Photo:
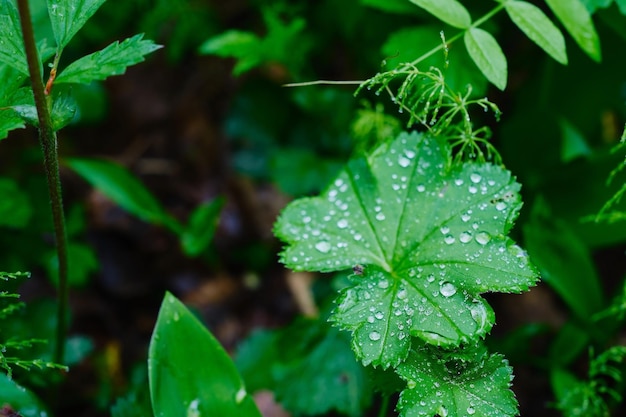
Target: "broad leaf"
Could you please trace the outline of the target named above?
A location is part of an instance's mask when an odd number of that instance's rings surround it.
[[[451,417],[510,417],[518,415],[517,402],[510,388],[512,377],[512,369],[501,355],[486,355],[478,360],[465,362],[462,360],[448,359],[438,354],[428,347],[422,347],[411,352],[406,362],[402,363],[397,369],[398,374],[407,381],[407,388],[402,391],[397,407],[401,417],[411,417],[418,416],[431,417],[435,415]]]
[[[29,75],[25,51],[24,50],[19,14],[14,1],[10,0],[0,0],[0,61],[14,68],[25,75]]]
[[[465,7],[456,0],[409,0],[413,3],[424,9],[442,21],[454,27],[463,29],[471,27],[471,16]]]
[[[184,305],[171,294],[167,293],[164,298],[151,340],[148,359],[150,392],[155,417],[206,416],[226,416],[261,417],[252,399],[247,393],[243,383],[231,359],[213,336]]]
[[[494,37],[489,33],[479,28],[471,28],[465,32],[464,37],[465,45],[470,56],[474,62],[488,80],[501,90],[505,89],[507,82],[508,71],[506,58],[500,47]]]
[[[513,0],[504,3],[507,12],[512,21],[534,42],[553,58],[562,64],[567,64],[567,58],[565,42],[564,38],[561,32],[543,12],[539,8],[528,2]]]
[[[59,49],[63,49],[75,35],[93,15],[104,2],[106,0],[48,0],[48,10],[56,42]]]
[[[218,198],[213,201],[201,204],[197,207],[190,216],[189,223],[183,231],[181,237],[181,242],[184,253],[188,256],[198,256],[206,249],[213,237],[218,222],[221,209],[224,203],[224,198]]]
[[[102,50],[83,57],[75,61],[62,71],[60,75],[56,78],[56,83],[79,83],[88,84],[96,80],[103,80],[111,76],[124,74],[127,67],[131,66],[140,62],[144,61],[144,56],[162,47],[149,40],[143,40],[143,35],[140,34],[124,40],[121,44],[117,41],[111,44]]]
[[[448,151],[433,138],[413,133],[401,135],[389,145],[381,145],[370,157],[353,159],[321,197],[296,200],[284,210],[275,227],[276,234],[288,244],[280,258],[287,266],[296,270],[339,271],[359,265],[365,266],[365,274],[352,276],[352,286],[344,291],[332,318],[339,326],[353,331],[353,347],[365,364],[397,365],[408,353],[411,336],[418,336],[429,343],[453,346],[486,334],[493,324],[493,312],[479,294],[489,291],[514,292],[525,290],[536,281],[536,274],[528,262],[526,253],[506,237],[520,208],[519,187],[508,171],[494,165],[469,163],[448,169]]]
[[[546,2],[551,9],[580,47],[587,55],[597,62],[601,61],[601,56],[600,41],[591,17],[588,10],[580,0],[546,0]]]
[[[142,183],[126,169],[115,163],[103,160],[73,158],[65,160],[65,164],[81,176],[101,192],[130,213],[148,222],[165,225],[176,232],[180,232],[181,227],[172,217],[168,215],[160,204]]]

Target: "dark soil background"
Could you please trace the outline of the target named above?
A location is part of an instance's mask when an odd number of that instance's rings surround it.
[[[263,67],[237,79],[231,75],[233,61],[212,57],[202,57],[189,50],[173,62],[162,49],[123,75],[105,81],[106,115],[99,120],[68,127],[60,133],[60,156],[102,157],[117,161],[135,173],[174,217],[184,221],[196,205],[222,195],[226,201],[209,255],[200,259],[188,259],[182,253],[176,237],[163,228],[144,223],[119,208],[69,170],[63,168],[62,175],[66,205],[83,204],[86,208],[88,228],[84,238],[95,249],[101,267],[85,287],[71,290],[72,325],[69,333],[89,336],[95,343],[94,353],[70,371],[61,387],[61,400],[56,411],[56,416],[92,417],[109,415],[109,410],[97,401],[123,396],[132,383],[132,369],[145,362],[149,340],[164,292],[170,291],[200,313],[208,327],[230,353],[253,328],[285,326],[306,308],[297,298],[308,286],[293,286],[291,273],[276,261],[280,244],[272,235],[272,225],[281,209],[292,199],[271,182],[253,179],[233,168],[232,158],[238,147],[225,133],[224,123],[240,90],[248,83],[263,82],[279,91],[282,83],[289,81],[280,65]],[[495,339],[525,323],[543,323],[553,332],[568,319],[568,311],[544,283],[522,295],[489,295],[498,319],[493,334]],[[514,389],[521,406],[521,415],[538,417],[558,415],[549,405],[553,398],[546,373],[532,365],[511,359],[515,374]],[[320,78],[339,79],[361,79],[369,75],[350,62],[351,53],[344,44],[328,45],[327,62],[316,62]],[[210,3],[216,21],[223,27],[240,27],[258,18],[244,1]],[[10,158],[36,146],[36,131],[27,128],[2,143],[2,164],[11,165]],[[603,273],[617,284],[624,274],[623,247],[597,252],[596,256]],[[21,291],[26,302],[55,294],[43,272],[36,270]],[[269,417],[286,416],[267,394],[258,397]],[[494,99],[505,108],[514,88]],[[532,350],[545,352],[547,340],[538,339]],[[527,76],[524,69],[512,74],[513,79]],[[516,37],[506,43],[516,48]]]

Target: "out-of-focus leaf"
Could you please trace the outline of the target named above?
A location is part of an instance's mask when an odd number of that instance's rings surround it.
[[[526,223],[523,229],[526,245],[530,255],[540,271],[543,281],[550,285],[559,295],[580,320],[589,321],[593,314],[601,310],[604,305],[603,296],[599,279],[589,252],[583,241],[569,228],[565,222],[551,215],[545,200],[539,199],[533,208],[530,222]]]
[[[252,333],[239,344],[235,357],[235,364],[242,376],[249,391],[253,393],[260,390],[273,388],[275,383],[272,371],[272,366],[279,362],[281,349],[278,343],[280,331],[264,330],[257,330]]]
[[[188,256],[194,257],[200,255],[207,247],[213,238],[218,221],[221,209],[224,203],[224,198],[217,198],[212,201],[201,204],[192,212],[188,223],[182,232],[181,238],[181,242],[184,253]]]
[[[413,12],[416,9],[405,0],[361,0],[361,4],[368,7],[376,8],[382,10],[386,12],[395,13],[405,14]]]
[[[90,275],[98,270],[99,266],[98,260],[92,248],[83,244],[73,242],[69,242],[67,249],[69,262],[68,263],[68,282],[71,287],[81,287],[87,284]],[[48,255],[46,264],[48,275],[54,284],[58,286],[58,259],[56,251],[51,251]]]
[[[564,38],[561,32],[543,12],[539,8],[528,2],[513,0],[504,3],[507,12],[512,21],[534,42],[553,58],[562,64],[567,64],[567,56],[565,42]]]
[[[488,32],[479,28],[470,28],[465,32],[464,37],[465,45],[470,56],[476,65],[490,82],[501,90],[505,89],[507,83],[508,71],[506,58],[495,38]]]
[[[320,191],[320,187],[331,179],[339,170],[341,166],[340,162],[332,160],[326,160],[321,158],[314,153],[307,149],[289,148],[282,148],[276,152],[270,162],[270,174],[273,180],[279,187],[284,192],[292,196],[300,196],[309,194]]]
[[[584,52],[595,61],[601,62],[601,54],[600,41],[590,14],[584,5],[580,0],[546,0],[546,2],[560,21],[561,21],[567,30]]]
[[[0,200],[0,226],[15,228],[24,228],[28,223],[32,214],[32,207],[28,195],[12,180],[8,178],[0,178],[0,196],[3,196]]]
[[[120,43],[116,41],[100,51],[91,54],[78,59],[65,68],[56,79],[54,83],[80,83],[87,84],[97,80],[103,80],[111,76],[124,74],[127,68],[144,60],[144,56],[162,47],[149,40],[143,40],[143,35],[139,34],[127,39]]]
[[[105,0],[48,0],[48,10],[55,38],[59,49],[63,49],[88,20],[99,8],[103,4]]]
[[[164,298],[151,340],[148,359],[151,400],[155,416],[159,417],[202,416],[225,416],[260,417],[260,413],[248,393],[231,359],[213,336],[184,305],[171,294],[167,293]]]
[[[24,417],[47,417],[49,416],[48,412],[40,400],[29,390],[19,385],[3,373],[0,373],[0,390],[1,396],[0,402],[3,404],[10,404],[12,409]]]
[[[462,29],[469,28],[471,24],[471,16],[465,7],[459,2],[455,0],[408,0],[426,10],[437,18],[450,25]]]
[[[564,162],[568,162],[580,157],[590,157],[593,153],[586,140],[578,128],[577,128],[566,119],[562,118],[559,121],[559,126],[561,130],[562,139],[561,148],[561,160]]]
[[[71,158],[64,162],[68,166],[101,192],[130,213],[148,222],[167,226],[174,231],[180,232],[181,228],[177,221],[167,214],[160,204],[143,184],[126,169],[115,163],[103,160]]]

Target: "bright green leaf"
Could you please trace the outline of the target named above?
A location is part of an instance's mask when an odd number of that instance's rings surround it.
[[[74,36],[94,14],[104,2],[106,0],[48,0],[48,10],[52,27],[57,44],[60,49],[64,48]]]
[[[580,0],[546,0],[546,2],[551,9],[577,43],[585,53],[597,62],[601,62],[601,54],[600,41],[592,20],[590,13]]]
[[[143,184],[126,169],[115,163],[103,160],[72,158],[64,162],[68,166],[101,192],[130,213],[148,222],[165,225],[174,231],[179,232],[181,227],[172,217],[168,215],[160,204]]]
[[[454,27],[463,29],[471,27],[471,17],[468,11],[462,4],[455,0],[409,0],[413,3],[424,9],[442,21]]]
[[[561,32],[543,12],[539,8],[532,4],[525,1],[512,0],[504,3],[507,12],[512,21],[534,42],[553,58],[562,64],[567,64],[567,56],[565,42],[564,38]]]
[[[352,285],[343,292],[331,320],[353,332],[353,347],[365,364],[389,366],[399,364],[408,354],[411,336],[420,337],[429,343],[453,346],[486,334],[493,324],[493,312],[479,294],[489,291],[514,292],[525,290],[536,281],[536,274],[528,262],[526,253],[506,237],[520,208],[519,186],[504,169],[488,164],[467,164],[448,169],[447,148],[441,148],[436,139],[416,134],[402,134],[394,142],[378,147],[369,158],[354,158],[320,197],[296,200],[285,209],[275,227],[275,234],[288,244],[281,256],[281,261],[294,270],[338,271],[348,269],[358,264],[365,266],[365,275],[352,277]]]
[[[253,49],[258,47],[261,41],[255,34],[248,32],[233,30],[229,30],[205,41],[199,48],[199,52],[202,54],[212,54],[223,57],[236,57],[241,58]]]
[[[156,417],[229,416],[252,417],[261,417],[253,400],[248,394],[240,377],[231,359],[213,336],[184,305],[171,294],[167,293],[164,298],[151,340],[148,358],[150,391],[153,409]]]
[[[189,223],[183,231],[181,237],[181,242],[184,253],[188,256],[194,257],[200,255],[208,246],[214,235],[221,209],[224,203],[224,199],[219,198],[210,202],[204,203],[198,206],[193,212],[190,217]]]
[[[505,89],[507,82],[508,71],[506,58],[500,47],[494,37],[489,33],[479,28],[471,28],[465,32],[464,37],[465,45],[470,56],[474,62],[488,80],[501,90]]]
[[[14,1],[8,0],[2,0],[0,3],[0,61],[16,69],[25,75],[29,74],[23,43],[19,14]]]
[[[6,178],[0,178],[0,194],[3,198],[0,201],[0,226],[16,228],[22,228],[27,225],[31,217],[33,210],[28,195],[12,179]]]
[[[397,407],[401,417],[432,416],[464,417],[468,416],[493,417],[512,417],[518,415],[517,402],[510,388],[512,377],[512,369],[501,355],[494,354],[466,364],[461,361],[450,361],[440,357],[429,347],[413,350],[407,360],[398,367],[397,371],[400,376],[407,381],[407,388],[402,391]]]
[[[140,62],[144,61],[144,56],[162,47],[149,40],[143,40],[143,33],[124,40],[121,44],[117,41],[99,51],[83,57],[75,61],[62,71],[60,75],[56,78],[56,83],[79,83],[88,84],[96,80],[103,80],[111,76],[124,74],[127,67],[131,66]]]

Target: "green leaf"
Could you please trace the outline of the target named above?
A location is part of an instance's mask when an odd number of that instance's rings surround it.
[[[594,262],[583,240],[573,232],[566,222],[551,214],[546,202],[543,198],[539,198],[533,207],[530,222],[526,223],[523,229],[524,237],[529,251],[541,274],[543,280],[555,290],[581,321],[586,322],[605,305],[600,283],[600,279],[595,269]]]
[[[0,374],[0,391],[2,394],[1,400],[2,404],[10,404],[13,410],[17,412],[24,417],[41,417],[49,415],[46,409],[37,397],[29,390],[21,386],[4,374]]]
[[[234,360],[237,368],[241,374],[250,392],[255,392],[264,389],[272,389],[275,383],[272,373],[272,366],[279,361],[280,346],[278,343],[280,331],[264,330],[254,330],[249,336],[238,345]]]
[[[14,68],[23,74],[28,76],[28,65],[26,62],[26,52],[24,52],[24,43],[22,40],[22,29],[20,25],[20,17],[14,1],[10,0],[1,0],[0,5],[0,61]]]
[[[210,202],[203,203],[196,208],[190,217],[189,223],[183,231],[181,237],[181,242],[184,253],[188,256],[194,257],[200,255],[208,246],[214,235],[220,213],[224,203],[224,198],[217,198]]]
[[[518,415],[517,402],[510,388],[512,377],[512,369],[501,355],[491,355],[466,364],[461,361],[451,361],[441,357],[429,347],[413,350],[407,360],[397,368],[398,374],[407,381],[407,388],[402,391],[397,407],[401,417],[432,416],[464,417],[468,416],[493,417],[505,417]]]
[[[294,270],[335,271],[349,269],[358,264],[365,266],[365,274],[352,276],[352,286],[343,291],[331,320],[353,332],[353,348],[365,364],[389,366],[399,364],[408,354],[411,334],[431,343],[452,346],[485,335],[493,324],[493,312],[479,294],[489,291],[514,292],[525,290],[536,281],[536,274],[528,262],[526,253],[506,237],[521,206],[518,191],[520,187],[506,170],[489,164],[468,163],[448,169],[448,150],[432,138],[415,134],[402,134],[389,145],[382,145],[367,158],[354,158],[320,197],[300,199],[290,204],[282,213],[275,226],[275,234],[288,244],[281,255],[281,261]]]
[[[230,30],[209,39],[202,44],[199,49],[199,54],[216,55],[222,57],[231,57],[240,58],[234,70],[234,74],[240,74],[258,65],[261,61],[260,57],[256,56],[252,53],[256,48],[257,51],[261,44],[261,39],[254,34],[250,32],[235,30]]]
[[[48,10],[53,31],[58,48],[61,50],[66,46],[73,37],[95,13],[104,2],[106,0],[47,0],[48,6]]]
[[[121,43],[116,41],[105,48],[99,51],[83,57],[75,61],[65,68],[55,80],[56,83],[79,83],[88,84],[96,80],[103,80],[111,76],[124,74],[127,67],[131,66],[144,61],[144,56],[162,47],[149,40],[143,40],[143,34],[139,34],[125,40]]]
[[[442,21],[454,27],[463,29],[471,27],[471,17],[468,11],[462,4],[455,0],[410,0],[411,2],[424,9]]]
[[[489,33],[479,28],[471,28],[465,32],[464,38],[465,45],[470,56],[474,62],[488,80],[501,90],[505,89],[507,82],[507,63],[506,58],[494,37]]]
[[[88,282],[90,275],[98,270],[99,264],[97,257],[92,248],[84,244],[73,242],[69,242],[67,249],[69,262],[68,263],[68,282],[71,287],[84,287]],[[45,260],[45,267],[47,268],[48,276],[55,285],[58,285],[58,257],[55,251],[50,251]]]
[[[504,3],[507,12],[512,21],[534,42],[557,61],[565,65],[568,63],[564,37],[561,32],[543,12],[539,8],[532,4],[525,1],[520,1],[512,0]]]
[[[361,4],[368,7],[379,9],[386,12],[393,13],[405,14],[410,13],[414,11],[414,7],[406,2],[406,0],[361,0]]]
[[[590,13],[580,0],[546,0],[546,2],[551,9],[580,47],[587,55],[597,62],[601,62],[601,54],[600,41],[592,20]]]
[[[245,417],[257,417],[261,416],[252,399],[247,393],[243,383],[231,359],[213,336],[184,305],[171,294],[167,293],[164,298],[151,340],[148,358],[150,391],[153,409],[156,417],[240,416]]]
[[[180,232],[181,228],[177,221],[167,214],[161,205],[144,185],[126,169],[115,163],[103,160],[74,158],[65,160],[65,164],[113,201],[132,214],[147,222],[164,225],[176,232]]]
[[[17,183],[11,179],[7,178],[0,178],[0,196],[4,196],[0,201],[0,226],[15,228],[24,228],[28,223],[33,212],[30,200],[27,194],[21,189]]]
[[[561,117],[559,120],[559,128],[560,126],[562,140],[561,145],[561,161],[566,163],[581,157],[591,157],[593,153],[584,136],[579,129],[566,119]]]

